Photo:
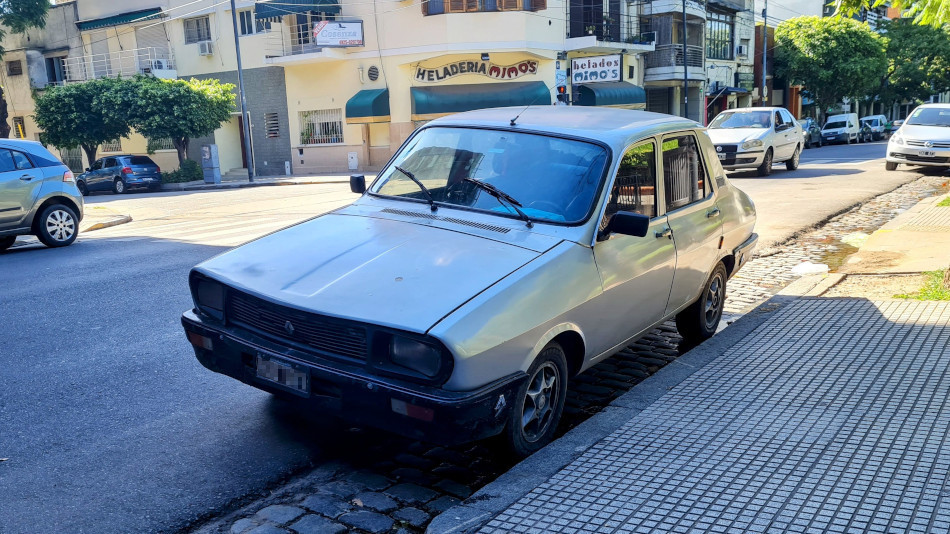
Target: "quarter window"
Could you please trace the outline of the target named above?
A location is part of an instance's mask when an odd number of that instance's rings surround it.
[[[663,153],[664,179],[667,210],[670,211],[703,199],[709,191],[707,177],[703,161],[700,156],[698,147],[695,137],[691,135],[683,135],[664,139],[662,147]]]
[[[648,142],[628,149],[621,160],[605,212],[604,225],[616,213],[620,211],[634,212],[651,217],[657,216],[656,205],[656,151],[654,142]]]
[[[207,41],[211,40],[210,31],[210,18],[208,15],[183,20],[185,39],[185,44],[193,44],[202,41]]]
[[[25,154],[17,151],[11,151],[17,170],[22,170],[34,168],[32,164]]]

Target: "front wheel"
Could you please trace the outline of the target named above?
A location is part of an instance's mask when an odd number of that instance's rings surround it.
[[[757,168],[757,172],[758,176],[762,177],[767,176],[771,174],[773,159],[773,153],[772,148],[767,148],[762,164]]]
[[[676,316],[676,326],[679,333],[688,344],[696,344],[710,338],[716,331],[722,316],[725,301],[727,272],[724,266],[720,261],[716,266],[703,288],[702,292],[696,301]]]
[[[519,458],[527,457],[540,449],[552,440],[564,409],[567,387],[567,362],[565,353],[558,343],[552,341],[544,347],[528,370],[528,380],[519,388],[511,407],[508,421],[503,434],[506,445],[513,455]]]
[[[4,251],[12,246],[15,242],[17,236],[6,236],[4,237],[0,237],[0,252]]]
[[[54,204],[47,207],[40,213],[37,236],[47,247],[61,247],[69,245],[74,242],[78,234],[78,220],[74,211],[68,206],[61,204]]]
[[[894,171],[898,168],[898,163],[894,162],[886,162],[885,165],[885,169],[888,171]]]
[[[786,166],[787,170],[794,171],[799,167],[801,150],[800,147],[797,146],[793,155],[792,158],[786,161]]]

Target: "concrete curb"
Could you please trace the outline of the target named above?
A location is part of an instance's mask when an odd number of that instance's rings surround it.
[[[297,181],[289,180],[258,182],[240,182],[213,184],[195,184],[189,185],[188,183],[176,184],[163,184],[160,191],[188,191],[219,190],[248,188],[252,187],[275,186],[304,185],[333,184],[340,184],[349,183],[349,178],[337,180],[309,180]]]
[[[80,230],[82,232],[88,232],[111,227],[127,223],[132,221],[132,217],[128,215],[120,215],[101,222],[95,223],[88,227]]]
[[[479,490],[459,505],[449,509],[434,518],[426,530],[426,534],[466,534],[474,532],[580,456],[588,449],[624,425],[696,371],[719,357],[765,322],[772,314],[798,299],[798,297],[777,295],[758,306],[709,340],[678,358],[615,400],[607,407]]]

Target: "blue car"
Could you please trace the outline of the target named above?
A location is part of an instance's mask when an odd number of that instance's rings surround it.
[[[77,177],[77,187],[83,195],[97,191],[112,191],[118,194],[126,193],[133,188],[146,188],[151,191],[161,189],[161,174],[160,167],[147,156],[133,155],[118,155],[101,158],[95,161],[91,167]]]

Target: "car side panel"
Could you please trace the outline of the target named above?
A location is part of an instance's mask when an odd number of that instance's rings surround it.
[[[0,229],[10,229],[24,226],[24,221],[30,213],[40,193],[43,183],[43,174],[41,169],[34,168],[28,169],[16,170],[0,173]]]

